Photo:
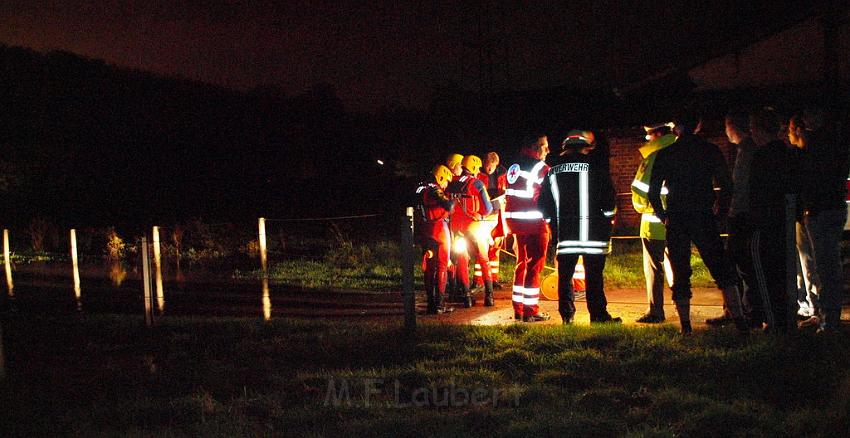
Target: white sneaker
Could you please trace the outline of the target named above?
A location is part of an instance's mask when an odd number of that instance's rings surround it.
[[[820,321],[818,316],[812,316],[798,323],[798,328],[817,327],[821,326],[820,325]]]
[[[807,302],[798,302],[799,304],[799,308],[797,312],[797,315],[805,318],[810,318],[808,317],[814,316],[814,309],[810,306],[809,306]]]

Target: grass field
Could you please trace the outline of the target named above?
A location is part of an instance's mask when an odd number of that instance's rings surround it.
[[[5,313],[2,328],[7,377],[0,384],[0,436],[233,436],[256,435],[295,436],[552,436],[845,436],[850,424],[850,345],[844,336],[818,336],[806,333],[787,339],[757,334],[745,340],[726,330],[699,332],[688,338],[677,336],[675,328],[577,327],[531,327],[521,324],[497,327],[420,325],[414,338],[404,337],[400,325],[322,321],[165,318],[154,329],[145,329],[140,318],[80,315],[53,317]]]
[[[334,288],[376,291],[397,291],[401,282],[401,270],[399,249],[397,245],[385,242],[371,245],[354,246],[341,253],[330,252],[321,260],[290,260],[276,261],[271,264],[269,275],[276,283],[311,288]],[[640,242],[636,240],[619,240],[614,242],[612,254],[607,257],[604,274],[606,288],[639,288],[644,287],[643,263]],[[694,251],[691,262],[693,273],[691,281],[694,287],[713,287],[714,283],[702,261],[698,253]],[[500,279],[503,284],[511,284],[515,261],[511,251],[500,253]],[[418,287],[422,287],[422,274],[418,251],[416,255],[415,277]],[[236,271],[235,277],[258,277],[263,274],[260,270],[246,272]],[[554,267],[551,253],[547,266]],[[544,276],[554,271],[546,269]]]

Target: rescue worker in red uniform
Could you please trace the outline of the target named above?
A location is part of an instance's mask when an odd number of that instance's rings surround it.
[[[478,174],[478,178],[485,184],[495,211],[487,220],[495,221],[491,232],[492,242],[489,246],[488,251],[489,268],[476,266],[475,275],[476,285],[483,286],[483,275],[489,273],[494,289],[501,290],[502,286],[499,282],[499,254],[504,242],[506,231],[503,214],[505,204],[504,197],[507,187],[506,169],[500,165],[500,157],[496,152],[492,151],[487,153],[484,170]]]
[[[456,284],[461,300],[466,307],[471,307],[474,301],[471,295],[469,271],[470,250],[479,266],[490,266],[487,258],[491,227],[491,221],[486,220],[488,216],[492,214],[493,208],[485,186],[477,177],[483,161],[475,155],[470,155],[463,158],[461,165],[462,169],[462,174],[450,183],[447,189],[450,196],[458,200],[458,205],[451,217],[451,228],[453,237],[459,240],[460,245],[456,245],[455,252],[457,257],[456,266]],[[485,306],[494,306],[492,282],[489,277],[484,278],[485,300]]]
[[[449,296],[456,301],[457,295],[456,289],[457,289],[456,257],[454,257],[454,253],[450,251],[450,260],[448,270],[448,278],[447,282],[449,290]],[[462,172],[461,163],[464,157],[461,154],[453,153],[446,158],[445,167],[449,169],[453,176],[453,178],[461,176]]]
[[[616,196],[606,157],[601,154],[592,154],[594,135],[588,131],[572,130],[562,144],[564,153],[553,162],[543,183],[540,198],[540,207],[557,241],[559,311],[564,324],[571,324],[575,313],[574,296],[572,280],[579,256],[583,257],[586,276],[586,299],[591,323],[622,323],[621,318],[611,316],[607,310],[607,300],[604,293],[603,272],[606,256],[610,251],[610,236],[613,218],[616,210]]]
[[[448,223],[456,202],[448,197],[444,192],[448,184],[453,178],[453,174],[446,166],[437,165],[432,172],[433,177],[431,181],[421,183],[416,191],[418,197],[416,230],[417,240],[423,249],[424,279],[424,285],[427,297],[427,314],[436,314],[449,312],[454,310],[444,306],[443,302],[447,281],[447,271],[451,239]]]
[[[534,322],[548,320],[550,315],[539,310],[540,282],[540,274],[544,266],[550,236],[548,227],[538,206],[542,182],[550,168],[545,162],[549,147],[547,135],[539,134],[527,137],[522,141],[520,155],[508,168],[507,179],[505,218],[509,230],[515,237],[516,265],[512,290],[512,299],[515,319],[521,319],[526,322]]]

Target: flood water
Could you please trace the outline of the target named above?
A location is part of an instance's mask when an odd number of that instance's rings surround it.
[[[196,316],[255,317],[268,320],[277,317],[325,317],[334,318],[403,315],[400,293],[354,293],[326,290],[316,290],[276,284],[272,281],[259,279],[243,280],[224,278],[220,274],[205,272],[182,272],[178,275],[151,279],[155,316]],[[116,267],[89,268],[85,270],[78,283],[70,267],[66,276],[51,266],[28,266],[14,271],[14,295],[11,302],[16,311],[35,314],[62,314],[77,313],[144,315],[145,306],[142,282],[138,273],[124,271],[116,272]]]

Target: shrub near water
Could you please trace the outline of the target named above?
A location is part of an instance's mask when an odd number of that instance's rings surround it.
[[[393,242],[380,241],[373,243],[358,245],[348,242],[343,242],[327,250],[321,260],[300,259],[284,260],[271,263],[268,276],[278,284],[285,284],[302,287],[321,288],[356,289],[370,291],[399,291],[402,279],[400,246]],[[237,270],[233,273],[236,278],[255,278],[263,274],[258,270],[246,272]],[[422,274],[416,254],[414,268],[414,276],[421,285]]]

